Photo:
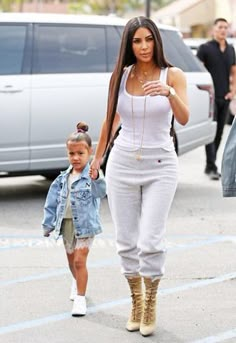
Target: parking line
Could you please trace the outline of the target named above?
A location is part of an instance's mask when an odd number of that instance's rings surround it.
[[[221,276],[220,276],[213,278],[202,280],[197,281],[183,285],[164,290],[160,290],[160,292],[158,292],[158,294],[165,295],[176,293],[180,291],[183,291],[191,289],[198,288],[214,284],[229,280],[236,278],[236,272],[231,272],[233,273],[224,274]]]
[[[226,241],[234,241],[236,238],[236,236],[222,236],[214,236],[209,239],[204,240],[199,242],[195,242],[178,246],[168,248],[169,253],[175,253],[178,251],[191,249]],[[52,277],[68,274],[69,270],[67,268],[63,268],[62,270],[28,276],[22,278],[10,280],[0,280],[0,287],[3,287],[19,283],[45,279]],[[117,257],[112,259],[102,259],[98,261],[94,262],[88,263],[88,268],[101,268],[101,267],[117,265],[119,260],[117,255]]]
[[[68,268],[64,268],[58,271],[54,271],[46,273],[39,274],[33,275],[28,276],[16,279],[3,281],[0,281],[0,287],[3,287],[19,283],[28,282],[37,280],[41,280],[49,278],[67,274],[71,274]],[[95,262],[88,263],[88,268],[99,268],[109,266],[114,266],[119,264],[119,260],[118,257],[116,257],[112,259],[102,259]]]
[[[15,239],[16,241],[11,244],[0,246],[0,251],[4,251],[12,249],[26,248],[41,247],[49,247],[63,245],[61,238],[56,244],[55,239],[46,239],[41,237],[35,238],[37,237],[27,237],[21,236],[23,237],[14,236],[6,238],[8,236],[0,236],[0,244],[1,242],[1,237],[5,239]],[[219,242],[228,241],[236,242],[236,235],[221,236],[223,235],[213,235],[215,236],[203,237],[202,236],[196,237],[194,235],[192,239],[198,239],[199,241],[188,244],[182,244],[175,247],[171,247],[171,250],[182,250],[186,248],[193,247],[198,247],[208,245]],[[97,238],[93,244],[98,245],[102,242],[106,242],[107,239],[111,244],[115,245],[115,239],[111,237],[103,236]],[[188,238],[192,238],[189,235]],[[168,242],[168,236],[167,239]]]
[[[45,238],[41,235],[37,234],[38,235],[26,234],[0,234],[0,239],[13,239],[17,238],[22,239],[26,238],[29,239],[55,239],[53,238]],[[177,238],[181,237],[182,238],[189,238],[189,237],[197,239],[209,238],[215,236],[213,237],[223,236],[221,235],[201,234],[170,234],[166,236],[168,237]],[[115,238],[114,234],[104,233],[102,233],[97,236],[97,237]],[[2,228],[0,226],[0,230],[6,231],[8,229]]]
[[[236,242],[236,236],[225,236],[217,235],[219,236],[214,236],[204,240],[195,242],[188,244],[182,244],[178,246],[169,248],[171,251],[169,252],[172,252],[180,250],[184,250],[190,248],[196,248],[198,247],[210,245],[215,243],[229,241]]]
[[[44,317],[43,318],[20,322],[18,323],[0,327],[0,336],[5,334],[23,330],[26,329],[40,326],[45,325],[49,323],[55,322],[67,319],[71,317],[71,315],[68,311],[60,314]],[[194,282],[172,288],[162,289],[157,293],[161,296],[166,295],[188,290],[190,289],[203,287],[229,280],[236,278],[236,272],[232,273],[226,274],[211,279]],[[88,313],[95,313],[99,311],[123,305],[130,303],[130,297],[125,298],[103,303],[94,306],[88,307]],[[193,343],[207,343],[199,341]]]
[[[58,276],[62,275],[69,274],[69,270],[68,268],[64,268],[59,271],[54,271],[46,273],[39,274],[33,275],[28,276],[16,279],[8,280],[4,281],[0,281],[0,287],[3,287],[13,285],[18,283],[22,283],[32,281],[46,279],[51,277]]]
[[[17,245],[19,244],[15,244],[8,246],[0,247],[0,251],[4,251],[14,249],[21,249],[28,246],[27,245],[25,242],[25,244],[21,244]]]
[[[222,342],[229,339],[234,338],[236,337],[236,328],[234,329],[220,333],[214,336],[205,337],[205,338],[198,340],[193,341],[190,343],[213,343]]]

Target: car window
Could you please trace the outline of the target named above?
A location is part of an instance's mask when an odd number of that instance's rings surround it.
[[[168,61],[175,66],[181,68],[185,72],[194,72],[205,71],[205,69],[198,59],[194,56],[191,51],[184,43],[182,39],[177,31],[167,30],[161,30],[160,31],[163,41],[165,55]]]
[[[23,69],[23,63],[26,38],[27,26],[25,25],[13,25],[1,24],[0,27],[0,74],[2,75],[21,74]]]
[[[123,32],[123,27],[118,27],[108,26],[106,30],[107,34],[107,45],[108,65],[108,71],[111,72],[113,71],[115,64],[118,58],[118,54],[120,45],[122,30]]]
[[[35,42],[33,58],[33,73],[83,73],[106,72],[106,66],[105,32],[105,27],[101,26],[76,25],[53,25],[37,24],[35,30]]]

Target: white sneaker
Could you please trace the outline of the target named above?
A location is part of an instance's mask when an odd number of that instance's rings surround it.
[[[73,315],[71,316],[84,316],[86,313],[87,309],[85,296],[76,295],[73,306],[71,314]]]
[[[73,301],[74,301],[75,298],[77,294],[77,286],[76,281],[74,278],[72,281],[70,296],[70,300]]]

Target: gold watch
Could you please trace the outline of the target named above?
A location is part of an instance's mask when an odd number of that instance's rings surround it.
[[[173,87],[169,87],[169,95],[168,93],[167,98],[171,98],[175,96],[176,94],[176,92],[174,88]]]

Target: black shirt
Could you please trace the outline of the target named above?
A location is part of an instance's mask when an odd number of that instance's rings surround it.
[[[226,42],[226,47],[223,53],[220,49],[219,43],[214,39],[210,41],[203,44],[199,46],[197,53],[197,57],[202,61],[207,69],[211,75],[213,80],[215,91],[215,96],[222,98],[229,92],[229,80],[231,67],[236,64],[235,50],[232,45],[231,45]]]

